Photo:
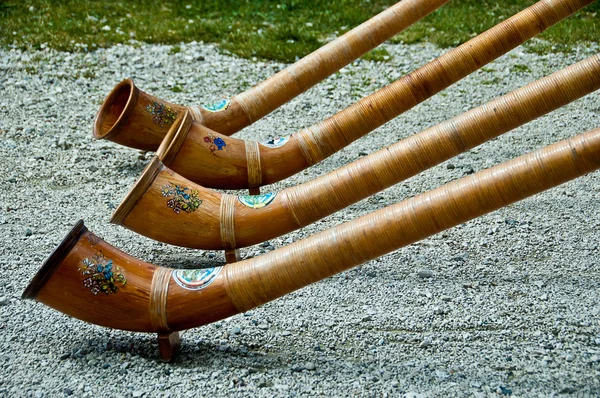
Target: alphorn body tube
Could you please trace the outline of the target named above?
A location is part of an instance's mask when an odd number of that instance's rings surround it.
[[[104,138],[126,146],[146,150],[156,150],[175,119],[188,110],[195,121],[225,135],[231,135],[263,117],[340,69],[354,60],[400,32],[443,5],[450,0],[403,0],[394,5],[355,28],[250,89],[228,100],[223,100],[214,104],[187,107],[166,102],[144,92],[135,86],[132,80],[128,79],[118,84],[108,95],[97,114],[93,129],[93,133],[96,138]]]
[[[100,325],[120,329],[147,332],[169,332],[200,326],[251,309],[315,282],[412,243],[600,168],[600,129],[595,129],[493,167],[340,225],[264,255],[221,267],[199,270],[176,270],[155,266],[136,259],[107,244],[90,232],[79,222],[45,263],[24,292],[23,297],[34,299],[71,316]]]
[[[115,212],[111,221],[155,240],[181,246],[202,249],[228,249],[249,246],[277,237],[310,224],[326,216],[511,130],[600,88],[600,55],[595,55],[435,126],[311,181],[276,193],[272,192],[259,195],[234,195],[220,193],[189,181],[154,159]]]
[[[231,189],[254,188],[279,181],[297,173],[325,159],[346,146],[458,81],[592,2],[591,0],[542,0],[470,40],[321,122],[296,132],[288,137],[281,137],[265,142],[235,139],[212,131],[208,127],[194,122],[191,112],[184,120],[176,120],[157,153],[161,161],[171,169],[190,180],[208,188]]]

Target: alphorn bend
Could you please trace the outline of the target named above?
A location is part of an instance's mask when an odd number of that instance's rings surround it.
[[[145,150],[156,150],[177,116],[189,111],[195,121],[225,135],[230,135],[255,122],[364,54],[418,21],[450,0],[403,0],[394,5],[367,21],[248,90],[228,100],[223,100],[215,104],[187,107],[166,102],[139,90],[130,79],[125,80],[117,85],[109,94],[97,114],[93,129],[93,133],[96,138],[105,138],[123,145]]]
[[[114,213],[111,222],[122,225],[142,235],[165,243],[199,249],[231,249],[243,247],[269,240],[310,224],[347,206],[406,179],[596,90],[600,88],[600,54],[597,54],[435,126],[416,134],[311,181],[273,193],[258,195],[239,195],[223,194],[196,184],[173,172],[155,157],[143,172],[140,178]]]
[[[143,332],[158,332],[162,338],[161,354],[165,360],[172,359],[178,338],[177,331],[200,326],[244,312],[313,283],[472,219],[596,170],[600,167],[600,128],[538,150],[337,226],[261,256],[220,267],[194,270],[177,270],[155,266],[137,259],[109,245],[87,230],[81,220],[46,261],[23,293],[24,298],[34,299],[73,317],[106,327]]]
[[[279,181],[297,173],[323,160],[356,140],[497,58],[591,2],[590,0],[544,0],[537,3],[405,76],[359,101],[333,116],[308,128],[300,130],[289,137],[281,137],[268,142],[246,141],[221,135],[200,124],[194,122],[191,113],[174,123],[158,152],[159,157],[164,164],[179,174],[208,188],[231,189],[252,188],[251,193],[258,193],[255,188]]]

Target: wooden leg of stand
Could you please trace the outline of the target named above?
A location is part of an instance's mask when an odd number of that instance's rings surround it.
[[[158,333],[158,339],[159,351],[161,360],[165,362],[169,362],[173,361],[177,353],[180,346],[180,335],[178,331],[174,332],[168,332]]]
[[[254,188],[249,188],[249,194],[252,195],[259,195],[260,193],[260,187],[256,187]]]
[[[239,249],[226,249],[225,251],[225,255],[226,263],[232,263],[240,261],[241,258]]]

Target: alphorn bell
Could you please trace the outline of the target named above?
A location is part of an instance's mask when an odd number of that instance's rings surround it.
[[[245,141],[216,133],[206,126],[193,122],[192,113],[174,123],[158,151],[158,155],[162,162],[172,170],[186,178],[208,188],[231,189],[254,188],[279,181],[297,173],[325,159],[366,134],[475,71],[588,4],[592,0],[542,0],[467,42],[359,101],[326,120],[286,137],[281,137],[267,142]]]
[[[170,244],[201,249],[234,249],[266,241],[310,224],[326,216],[466,151],[600,88],[600,53],[444,122],[405,139],[309,182],[274,193],[259,195],[239,195],[223,194],[191,182],[165,166],[155,157],[113,215],[111,222],[124,226],[147,237]]]
[[[557,143],[358,218],[261,256],[220,267],[191,270],[177,270],[155,266],[137,259],[109,245],[90,232],[79,222],[47,260],[22,294],[24,298],[34,299],[68,315],[103,326],[120,329],[144,332],[158,332],[165,339],[176,340],[174,332],[207,324],[256,307],[315,282],[412,243],[600,168],[600,128]],[[170,351],[166,343],[165,360],[173,357],[175,347]]]
[[[122,81],[108,95],[97,114],[93,129],[93,133],[96,138],[105,138],[123,145],[144,150],[156,150],[173,122],[186,111],[190,112],[195,121],[225,135],[231,135],[263,117],[393,36],[405,29],[443,5],[450,0],[403,0],[394,5],[367,21],[252,88],[228,100],[223,100],[215,104],[187,107],[166,102],[139,90],[130,79]]]

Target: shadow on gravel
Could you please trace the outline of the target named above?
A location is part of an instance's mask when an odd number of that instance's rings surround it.
[[[117,173],[123,176],[133,176],[137,178],[145,168],[149,162],[145,161],[141,162],[139,161],[137,162],[130,162],[121,165],[117,165],[116,170]]]
[[[213,267],[225,266],[226,264],[224,259],[216,256],[213,258],[204,258],[193,255],[183,255],[179,254],[176,256],[168,256],[163,257],[160,261],[160,266],[178,269],[212,268]]]

